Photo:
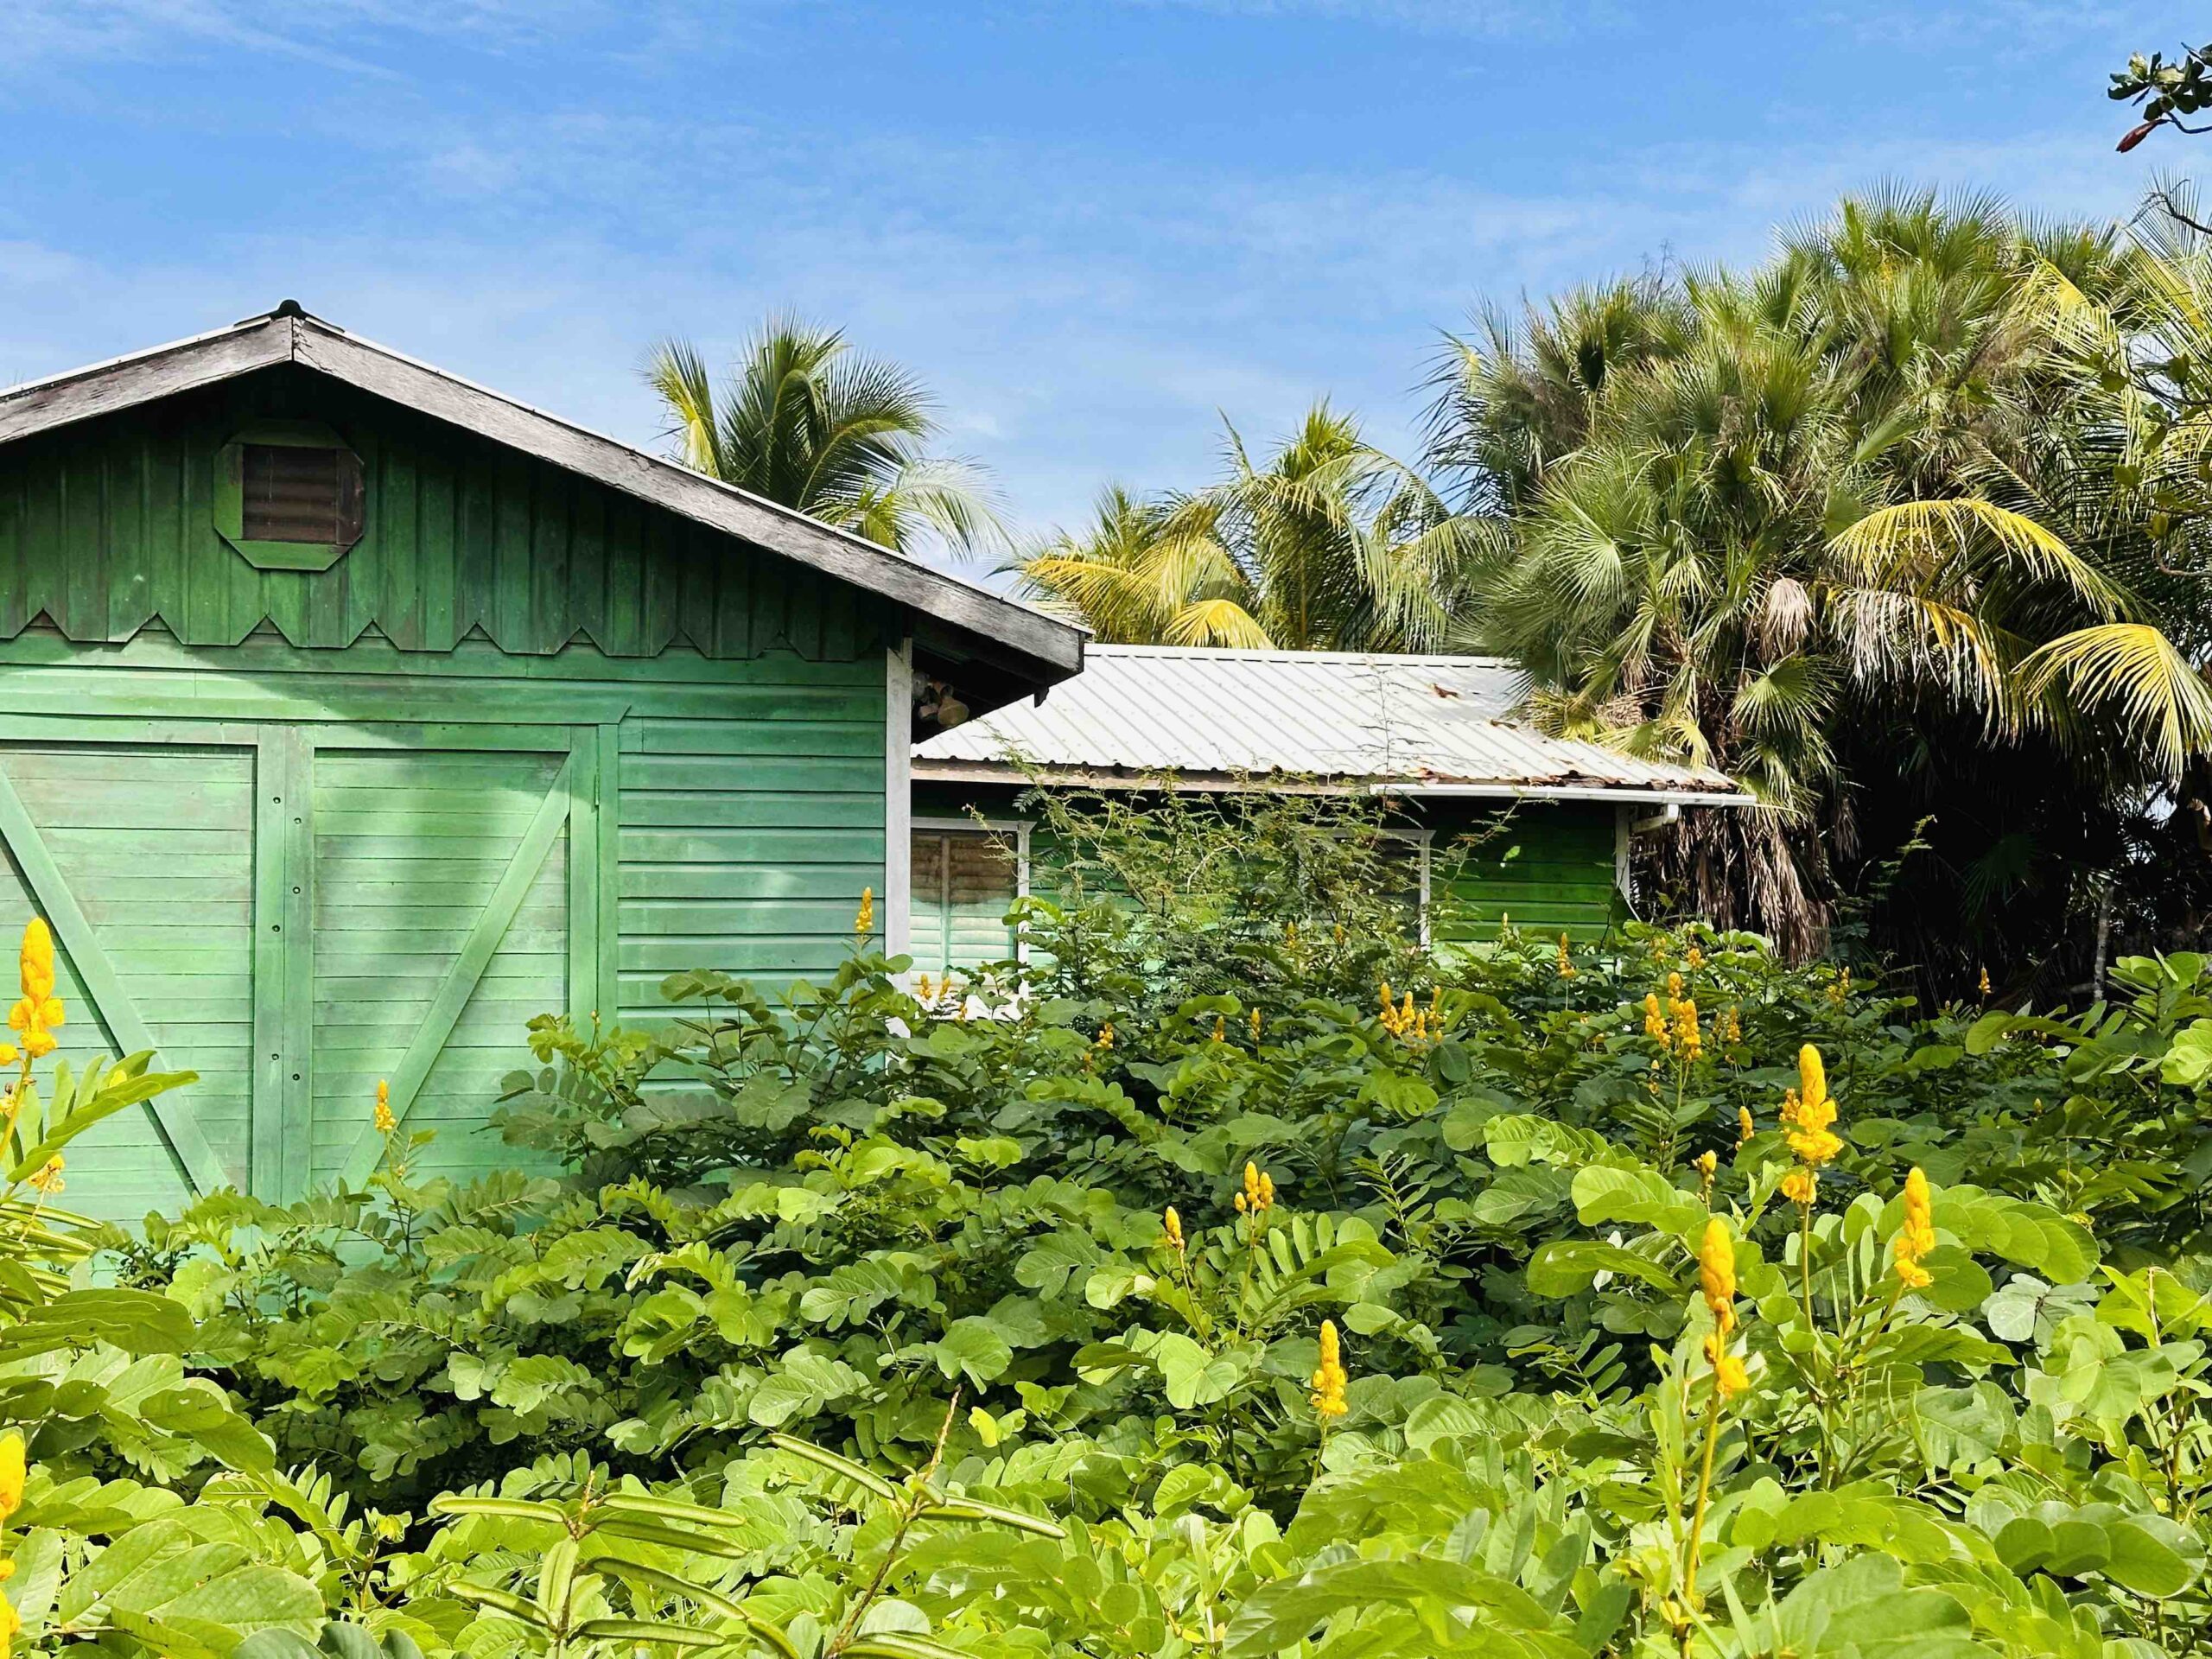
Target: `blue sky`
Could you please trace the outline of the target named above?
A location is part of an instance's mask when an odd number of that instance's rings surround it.
[[[2039,213],[2124,215],[2154,169],[2212,161],[2212,140],[2158,138],[2126,159],[2111,152],[2127,120],[2101,88],[2127,54],[2202,24],[2188,9],[1983,0],[1978,4],[1637,4],[1626,0],[1166,0],[830,5],[796,0],[6,0],[0,29],[0,381],[22,378],[208,327],[294,296],[342,325],[632,442],[654,442],[658,425],[636,365],[657,334],[686,333],[720,360],[767,309],[797,307],[917,369],[942,395],[949,448],[989,465],[1025,527],[1077,521],[1099,483],[1192,484],[1212,467],[1224,411],[1255,441],[1280,434],[1316,395],[1361,411],[1386,445],[1410,447],[1421,376],[1440,334],[1473,309],[1669,257],[1692,263],[1756,258],[1777,222],[1819,214],[1838,193],[1886,178],[1995,190]]]

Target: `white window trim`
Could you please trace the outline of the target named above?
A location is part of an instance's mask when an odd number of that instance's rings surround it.
[[[911,836],[917,832],[989,832],[1014,837],[1016,848],[1017,898],[1027,898],[1031,893],[1031,853],[1032,820],[926,815],[912,817],[907,832],[908,861],[911,865]],[[1016,936],[1016,959],[1026,963],[1029,959],[1029,943],[1025,931]]]
[[[1418,843],[1419,906],[1419,942],[1425,950],[1431,944],[1431,916],[1433,853],[1435,831],[1431,827],[1416,830],[1382,829],[1376,833],[1384,838],[1413,842]]]

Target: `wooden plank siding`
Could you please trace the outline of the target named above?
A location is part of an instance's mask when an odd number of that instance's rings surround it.
[[[781,984],[842,961],[861,888],[887,892],[887,655],[912,624],[889,601],[499,443],[288,364],[0,447],[0,817],[16,827],[0,861],[0,931],[73,904],[85,962],[60,950],[64,1054],[119,1053],[126,1026],[202,1079],[162,1107],[112,1118],[69,1152],[69,1202],[126,1222],[226,1182],[280,1198],[365,1174],[379,1149],[369,1122],[379,1077],[410,1126],[439,1131],[418,1170],[460,1178],[515,1162],[486,1124],[504,1074],[529,1062],[524,1022],[544,1011],[658,1024],[665,975],[703,967]],[[365,465],[365,533],[327,572],[257,569],[214,529],[214,469],[220,448],[249,423],[289,420],[333,427]]]

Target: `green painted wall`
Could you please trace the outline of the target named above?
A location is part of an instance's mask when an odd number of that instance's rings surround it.
[[[779,982],[842,960],[861,888],[885,889],[887,645],[902,620],[880,602],[400,410],[288,368],[0,450],[0,930],[11,936],[36,908],[56,926],[66,1056],[147,1046],[203,1078],[152,1112],[121,1114],[71,1149],[67,1201],[127,1219],[224,1182],[286,1196],[365,1169],[378,1152],[370,1122],[377,1079],[389,1077],[412,1123],[441,1130],[422,1166],[459,1176],[513,1161],[483,1126],[533,1013],[560,1009],[648,1023],[668,1017],[658,984],[677,969],[713,968]],[[368,462],[367,532],[327,573],[257,571],[213,531],[208,499],[213,454],[240,422],[273,415],[331,423]]]
[[[1599,804],[1526,803],[1509,810],[1435,800],[1406,826],[1432,830],[1432,904],[1437,939],[1459,942],[1491,937],[1506,918],[1524,931],[1592,940],[1602,935],[1622,914],[1616,887],[1616,809]],[[1005,957],[1005,930],[983,927],[978,919],[989,907],[976,883],[959,890],[949,913],[922,879],[925,830],[917,829],[913,939],[917,968],[938,972]],[[1017,818],[1018,787],[916,782],[912,793],[914,817],[964,821],[972,808],[997,821]],[[1049,851],[1040,836],[1033,848],[1033,891],[1050,894]]]

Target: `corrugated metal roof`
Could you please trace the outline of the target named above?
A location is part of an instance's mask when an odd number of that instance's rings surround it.
[[[1025,700],[922,741],[913,751],[918,777],[981,777],[1014,763],[1107,781],[1174,772],[1184,778],[1275,775],[1402,784],[1413,790],[1491,787],[1505,793],[1611,792],[1636,798],[1742,796],[1732,780],[1717,772],[1645,761],[1591,743],[1547,737],[1510,717],[1526,691],[1522,676],[1506,662],[1484,658],[1091,645],[1082,674],[1057,686],[1040,705]]]

